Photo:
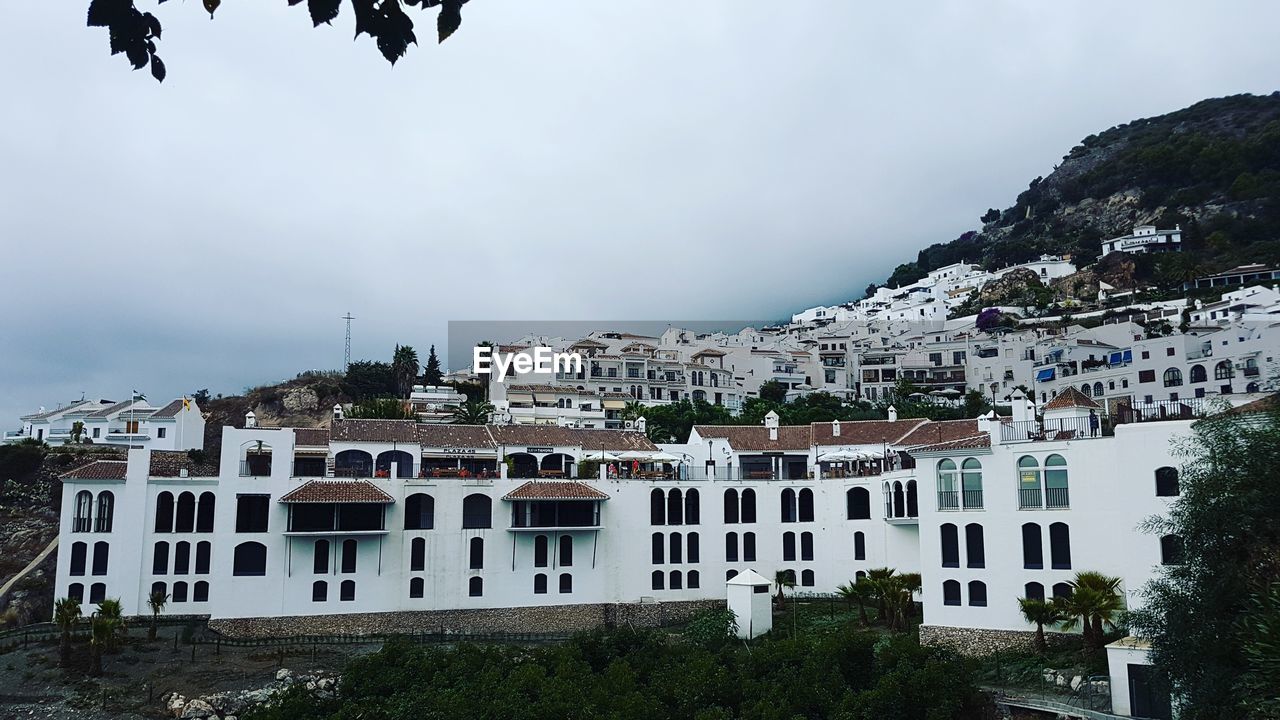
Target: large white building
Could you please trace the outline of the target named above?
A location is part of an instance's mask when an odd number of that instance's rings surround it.
[[[205,422],[198,406],[192,398],[178,398],[160,407],[153,407],[141,396],[130,400],[119,402],[83,399],[53,410],[42,410],[20,417],[21,429],[4,433],[3,441],[9,443],[30,439],[53,444],[61,444],[77,441],[84,443],[139,447],[161,450],[203,449]],[[80,434],[75,436],[77,426]]]
[[[1113,252],[1146,253],[1153,253],[1176,252],[1181,250],[1181,231],[1179,226],[1169,230],[1160,230],[1152,225],[1140,225],[1135,227],[1131,234],[1103,241],[1102,246],[1102,255],[1105,256]]]

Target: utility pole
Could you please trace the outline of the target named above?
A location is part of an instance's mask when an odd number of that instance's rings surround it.
[[[354,318],[349,311],[340,318],[346,321],[345,347],[344,358],[344,372],[348,369],[351,362],[351,322]]]

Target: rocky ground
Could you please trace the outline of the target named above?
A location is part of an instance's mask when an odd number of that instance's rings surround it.
[[[317,651],[288,651],[282,656],[277,651],[223,648],[217,655],[212,647],[198,646],[194,663],[190,646],[179,644],[175,650],[172,630],[163,630],[158,641],[146,642],[146,630],[138,627],[118,653],[104,656],[104,677],[88,678],[88,649],[79,645],[71,668],[58,668],[58,645],[54,642],[37,644],[0,654],[0,719],[97,720],[179,718],[239,718],[247,707],[267,700],[281,690],[297,683],[316,693],[332,692],[337,682],[337,672],[353,655],[375,651],[379,645],[326,647]]]
[[[57,518],[53,511],[41,508],[31,508],[23,510],[0,511],[0,587],[17,574],[57,536]],[[24,625],[48,620],[53,601],[53,579],[57,556],[55,551],[34,571],[18,582],[6,596],[0,598],[0,628],[6,625]]]

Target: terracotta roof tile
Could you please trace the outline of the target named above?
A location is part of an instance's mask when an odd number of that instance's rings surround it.
[[[1056,396],[1043,406],[1044,411],[1073,408],[1101,409],[1101,406],[1090,398],[1086,396],[1073,386],[1068,386]]]
[[[175,417],[182,411],[183,405],[183,398],[177,398],[155,411],[152,415],[152,419],[167,418],[171,418]],[[193,411],[195,406],[194,401],[192,401]]]
[[[390,495],[367,480],[311,480],[281,497],[279,503],[355,503],[388,504],[395,502]]]
[[[904,438],[923,425],[928,424],[929,420],[917,419],[853,421],[840,423],[840,436],[833,435],[833,423],[812,423],[812,438],[815,446],[848,445],[872,445],[882,443],[893,445],[900,445]]]
[[[64,479],[92,479],[96,480],[115,479],[126,479],[127,461],[103,460],[96,460],[59,476]]]
[[[116,412],[123,410],[140,401],[136,400],[131,400],[114,403],[93,412],[87,416],[91,418],[105,418]]]
[[[965,420],[931,421],[922,424],[894,444],[909,447],[935,443],[941,443],[978,435],[978,424],[976,419],[963,419]]]
[[[332,423],[330,430],[331,441],[338,442],[398,442],[417,443],[417,422],[410,420],[350,419],[343,419]]]
[[[782,426],[778,428],[778,440],[770,440],[768,428],[761,425],[726,425],[720,426],[700,425],[693,427],[702,438],[711,438],[726,439],[735,451],[743,452],[792,450],[797,451],[809,451],[811,436],[809,426]]]
[[[991,438],[989,434],[983,433],[970,437],[957,439],[945,442],[909,448],[911,454],[987,448],[991,447]]]
[[[296,428],[293,430],[295,446],[300,447],[327,447],[330,439],[330,432],[328,428]]]
[[[150,464],[148,472],[150,477],[179,477],[183,469],[187,470],[189,477],[215,477],[219,475],[219,461],[217,455],[211,453],[209,457],[199,462],[193,459],[187,451],[170,451],[152,450],[150,457]]]
[[[608,495],[585,483],[572,481],[530,481],[510,492],[502,499],[507,500],[605,500],[610,499]]]
[[[21,416],[20,419],[26,421],[39,420],[48,418],[58,414],[74,410],[83,411],[87,409],[99,401],[89,400],[81,400],[72,403],[67,406]],[[110,403],[110,401],[101,401],[104,403]]]
[[[495,448],[495,443],[486,426],[480,425],[432,424],[420,424],[417,429],[419,443],[425,447]]]

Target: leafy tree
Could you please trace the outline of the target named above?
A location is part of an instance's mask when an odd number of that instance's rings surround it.
[[[48,446],[44,443],[33,438],[27,438],[15,443],[0,445],[0,480],[23,480],[28,478],[39,469],[48,451]]]
[[[450,416],[450,422],[454,424],[471,425],[481,425],[489,423],[491,416],[496,410],[495,406],[484,400],[478,398],[469,399],[454,409]]]
[[[158,617],[164,611],[169,599],[169,594],[159,590],[155,590],[148,597],[147,604],[152,613],[152,617],[148,632],[148,640],[155,640],[158,633]]]
[[[728,609],[711,609],[702,612],[695,616],[686,627],[683,633],[684,637],[689,641],[712,650],[720,648],[735,637],[738,630],[736,615]]]
[[[769,380],[762,384],[759,389],[759,399],[780,404],[785,402],[788,388],[781,383],[775,380]]]
[[[407,398],[412,390],[419,373],[419,359],[415,350],[410,346],[403,346],[396,344],[393,354],[392,370],[397,396],[403,398]]]
[[[1177,691],[1184,720],[1262,719],[1274,717],[1275,684],[1261,697],[1252,691],[1253,684],[1268,676],[1267,666],[1254,663],[1275,655],[1274,645],[1267,651],[1267,634],[1255,635],[1255,621],[1274,624],[1274,605],[1269,605],[1280,568],[1280,496],[1275,487],[1275,468],[1280,466],[1280,414],[1274,410],[1246,415],[1227,413],[1196,422],[1190,436],[1175,448],[1183,462],[1179,470],[1179,494],[1166,517],[1152,519],[1145,527],[1155,535],[1180,537],[1183,550],[1180,564],[1161,565],[1159,577],[1147,586],[1144,607],[1126,618],[1134,633],[1152,642],[1152,660],[1165,685]]]
[[[440,386],[443,382],[443,373],[441,363],[436,353],[435,346],[431,345],[429,351],[428,359],[425,366],[424,373],[424,381],[426,385],[435,386]]]
[[[1047,644],[1044,632],[1044,627],[1057,625],[1063,620],[1062,609],[1060,604],[1054,602],[1031,598],[1019,598],[1018,601],[1022,615],[1027,622],[1036,625],[1035,646],[1036,651],[1042,654],[1047,651]]]
[[[407,402],[396,398],[371,398],[354,404],[346,411],[345,416],[352,419],[375,419],[408,420],[416,419],[416,415]]]
[[[54,621],[60,629],[60,665],[66,667],[70,665],[71,655],[71,635],[81,617],[81,606],[79,600],[69,597],[56,600],[54,614]]]
[[[1267,591],[1256,595],[1251,598],[1245,615],[1240,618],[1240,632],[1245,663],[1245,670],[1240,679],[1244,708],[1249,718],[1269,718],[1280,717],[1280,660],[1280,581],[1272,583]]]
[[[111,54],[124,53],[134,70],[149,66],[151,75],[162,83],[168,73],[157,52],[157,45],[162,35],[162,24],[153,13],[138,10],[135,0],[90,0],[86,25],[107,28]],[[354,19],[355,38],[367,33],[375,42],[379,51],[392,65],[405,54],[409,44],[417,44],[413,20],[403,9],[401,0],[349,0]],[[423,9],[440,7],[436,22],[437,37],[441,43],[456,31],[461,23],[461,6],[469,0],[403,0],[403,5],[419,6]],[[339,16],[344,0],[308,0],[307,5],[313,25],[329,24]],[[212,17],[221,4],[221,0],[202,0],[204,8]],[[300,4],[303,0],[288,0],[289,6]],[[158,5],[166,0],[157,0]]]
[[[982,223],[987,224],[994,222],[999,219],[1001,215],[1000,211],[994,208],[989,208],[987,212],[982,215],[980,219]]]
[[[793,570],[775,570],[774,583],[777,589],[775,599],[777,607],[781,609],[786,605],[785,589],[794,589],[796,585],[795,575]]]
[[[343,392],[355,401],[371,398],[392,396],[396,394],[396,378],[391,365],[383,362],[362,360],[353,362],[349,365],[342,382]]]
[[[988,332],[999,326],[1002,318],[1002,312],[997,308],[988,308],[981,311],[976,318],[976,327],[979,331]]]
[[[210,393],[207,388],[196,391],[191,394],[191,398],[196,402],[196,404],[202,407],[206,405],[210,400]]]

